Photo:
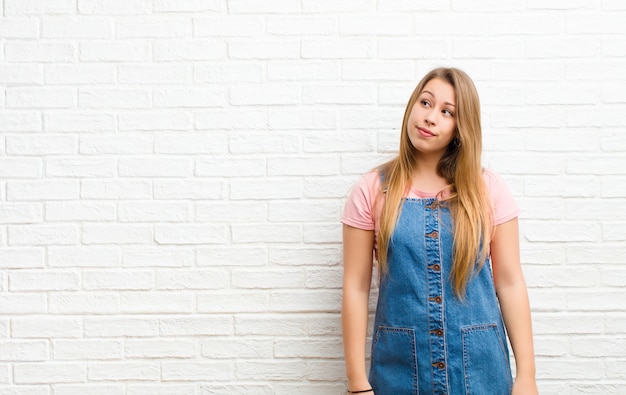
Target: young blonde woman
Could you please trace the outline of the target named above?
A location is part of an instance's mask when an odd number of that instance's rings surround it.
[[[526,287],[520,265],[518,231],[518,208],[505,184],[496,174],[481,167],[481,131],[479,98],[473,83],[464,72],[453,68],[439,68],[428,73],[419,83],[410,98],[404,115],[398,156],[362,177],[352,189],[343,215],[344,271],[342,318],[344,347],[349,393],[385,395],[436,394],[532,395],[537,393],[530,311]],[[380,282],[372,342],[371,363],[368,377],[365,366],[368,305],[374,257],[378,263]],[[507,342],[507,332],[516,362],[516,378],[512,379]]]

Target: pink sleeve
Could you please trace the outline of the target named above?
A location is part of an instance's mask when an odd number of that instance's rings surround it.
[[[365,230],[375,230],[375,225],[373,211],[375,199],[380,183],[377,172],[369,172],[363,176],[356,182],[351,191],[346,202],[341,222],[354,227]]]
[[[483,173],[485,181],[489,191],[494,211],[493,224],[498,225],[506,222],[518,216],[520,212],[520,210],[505,182],[500,176],[490,170],[485,169]]]

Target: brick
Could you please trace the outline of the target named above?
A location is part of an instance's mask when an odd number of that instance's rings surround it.
[[[175,247],[177,248],[170,248],[162,246],[156,247],[145,247],[125,249],[123,256],[123,267],[147,267],[151,268],[158,267],[179,267],[192,266],[194,259],[193,251],[187,248]]]
[[[499,38],[483,39],[473,39],[471,40],[462,38],[453,40],[452,45],[452,54],[454,58],[508,58],[513,59],[523,57],[524,49],[523,41],[518,39]]]
[[[76,272],[54,271],[45,270],[47,271],[25,271],[13,272],[9,274],[9,291],[67,291],[79,289],[79,278]]]
[[[194,114],[194,125],[196,129],[217,130],[225,129],[226,130],[241,129],[245,130],[256,129],[267,129],[267,116],[265,111],[249,109],[226,109],[214,110],[208,109]]]
[[[159,322],[159,336],[200,336],[231,335],[233,332],[233,317],[226,315],[220,315],[212,314],[207,316],[203,315],[199,315],[171,318],[162,318]]]
[[[249,36],[254,37],[263,35],[265,28],[264,18],[257,15],[253,16],[231,15],[227,17],[221,16],[205,16],[193,18],[193,35],[196,37],[209,37],[218,36],[231,38],[232,37],[242,37]]]
[[[37,132],[42,130],[41,116],[38,112],[26,111],[3,111],[0,115],[0,131],[5,132],[19,132],[30,131]]]
[[[102,134],[94,135],[81,136],[79,140],[79,153],[84,154],[148,154],[153,152],[154,142],[152,136],[140,135],[134,135],[128,132],[121,141],[118,136]]]
[[[11,334],[12,338],[39,338],[47,340],[50,338],[77,338],[82,336],[83,326],[82,319],[73,317],[67,317],[51,316],[26,317],[14,317],[11,321]]]
[[[262,242],[273,243],[281,242],[285,243],[292,242],[301,242],[302,234],[301,226],[294,224],[234,224],[231,227],[232,237],[233,243],[243,243]]]
[[[339,29],[340,35],[348,36],[353,35],[362,35],[391,36],[395,35],[402,36],[410,35],[412,32],[412,19],[410,15],[398,15],[356,16],[347,14],[339,16]]]
[[[187,222],[191,217],[191,205],[178,202],[173,203],[167,202],[122,202],[118,204],[118,212],[117,217],[120,222],[131,222],[135,223],[142,222]]]
[[[340,224],[335,222],[337,217],[336,217],[331,221],[332,225],[324,224],[320,225],[314,224],[304,224],[304,237],[303,239],[305,243],[332,243],[341,240],[341,236],[342,228]]]
[[[212,244],[222,244],[228,242],[227,226],[223,225],[191,224],[172,224],[170,225],[157,225],[154,227],[156,243],[163,245],[172,244],[177,245]]]
[[[94,362],[90,363],[87,375],[89,380],[98,381],[128,381],[132,380],[153,381],[159,379],[159,366],[158,362],[149,362],[147,361],[137,362],[117,361],[115,362]]]
[[[313,86],[304,86],[302,92],[302,101],[306,104],[374,104],[376,100],[375,90],[370,86],[324,86],[317,85]]]
[[[272,222],[296,222],[300,223],[311,222],[334,222],[338,218],[339,212],[339,205],[333,201],[325,201],[319,200],[314,203],[308,202],[304,203],[300,202],[287,201],[283,202],[270,202],[268,219]]]
[[[304,196],[308,198],[341,198],[345,197],[356,179],[351,178],[323,177],[306,177],[304,181]]]
[[[113,131],[115,128],[115,118],[110,114],[90,113],[73,111],[70,113],[57,112],[46,114],[43,117],[46,131],[63,133],[74,132],[92,132]]]
[[[298,312],[298,313],[310,311],[311,312],[339,312],[341,304],[341,295],[339,289],[332,292],[325,290],[321,291],[317,290],[298,291],[284,290],[280,290],[270,293],[270,307],[272,311],[285,312]]]
[[[0,159],[0,177],[7,178],[39,178],[42,174],[42,161],[38,158],[8,158],[4,159]]]
[[[450,52],[450,48],[448,42],[435,40],[420,40],[401,38],[382,38],[378,40],[378,57],[381,59],[404,60],[409,59],[422,59],[427,58],[438,59],[443,57],[447,57]]]
[[[66,362],[62,363],[54,362],[42,362],[38,363],[31,363],[15,364],[13,377],[16,384],[42,384],[65,383],[71,383],[84,382],[87,375],[87,367],[85,363],[74,363]]]
[[[100,360],[121,359],[123,344],[121,340],[105,340],[101,339],[95,340],[56,340],[52,342],[53,358],[56,360],[77,361],[84,360]]]
[[[147,225],[121,224],[99,225],[101,224],[91,224],[82,226],[82,234],[81,239],[83,244],[150,244],[153,240],[153,231],[151,226]]]
[[[329,270],[327,267],[323,269],[315,270],[307,270],[306,275],[306,288],[315,289],[319,288],[322,289],[341,289],[343,284],[342,282],[343,278],[343,268]]]
[[[8,62],[72,62],[76,60],[76,49],[73,44],[67,43],[54,43],[28,42],[9,42],[4,44],[5,58]]]
[[[306,152],[325,153],[334,152],[366,152],[375,150],[375,134],[369,131],[357,130],[341,130],[337,131],[319,132],[320,131],[311,132],[306,132],[303,137],[303,150]]]
[[[235,316],[235,330],[238,335],[289,336],[321,336],[339,333],[340,329],[340,319],[337,314],[311,313],[303,314],[292,313],[280,315],[280,321],[271,315],[249,314]]]
[[[154,198],[167,200],[172,199],[199,200],[211,200],[222,199],[225,194],[224,182],[221,180],[200,180],[194,177],[193,179],[155,180],[153,184],[154,190]],[[197,209],[196,205],[196,218],[198,218]]]
[[[546,197],[550,196],[555,197],[592,197],[597,195],[597,192],[600,188],[600,180],[592,176],[551,176],[534,175],[525,177],[524,186],[524,192],[526,196]]]
[[[189,395],[194,395],[197,387],[193,384],[185,385],[178,383],[171,385],[160,383],[162,384],[156,385],[128,385],[128,391],[124,394],[131,395],[178,395],[182,394]]]
[[[127,199],[150,199],[152,196],[152,185],[149,181],[141,180],[122,180],[118,179],[108,180],[87,180],[81,180],[80,187],[80,197],[83,199],[110,199],[114,200]]]
[[[267,219],[267,209],[265,203],[256,203],[252,205],[247,202],[225,201],[227,202],[208,202],[210,203],[197,202],[195,209],[195,220],[199,222],[218,223],[239,223],[262,222]]]
[[[84,335],[89,338],[94,337],[98,338],[133,337],[156,337],[159,333],[159,322],[157,318],[137,317],[86,317],[84,323]]]
[[[289,17],[268,17],[266,31],[273,35],[283,36],[304,35],[326,36],[338,34],[338,24],[335,18],[329,17],[297,17],[291,16]]]
[[[242,357],[240,358],[252,358],[257,359],[259,358],[270,359],[274,356],[273,345],[274,341],[262,339],[237,339],[216,337],[218,338],[207,339],[201,341],[201,352],[202,356],[211,359],[231,359],[234,354]]]
[[[148,291],[150,292],[132,291],[127,291],[120,294],[120,301],[122,312],[134,314],[175,313],[191,313],[195,308],[194,294]]]
[[[287,84],[265,84],[257,86],[244,86],[234,87],[229,90],[229,99],[231,104],[236,105],[260,105],[283,104],[295,104],[300,102],[300,88]]]
[[[101,247],[95,246],[83,247],[73,246],[71,247],[48,247],[47,250],[48,265],[51,267],[67,267],[71,268],[82,267],[115,267],[120,266],[121,254],[118,247]]]
[[[148,17],[138,17],[126,18],[115,23],[116,38],[126,39],[145,38],[179,38],[186,37],[191,35],[192,27],[182,18],[160,17],[151,15]]]
[[[336,2],[331,0],[303,0],[302,5],[302,9],[303,13],[329,13],[352,12],[362,12],[369,11],[374,9],[374,3],[370,0],[348,0],[340,2]]]
[[[128,158],[128,159],[118,159],[118,167],[119,175],[125,177],[184,177],[192,175],[192,163],[189,159],[183,158]]]
[[[39,24],[37,18],[29,17],[8,17],[4,16],[2,26],[0,26],[0,38],[21,39],[36,39],[39,35]],[[3,14],[7,16],[7,13]]]
[[[229,246],[227,247],[214,246],[206,248],[198,248],[197,253],[197,262],[198,266],[212,266],[216,265],[227,266],[259,266],[267,263],[267,248],[263,246],[246,247],[240,246],[236,249]]]
[[[568,13],[566,16],[566,32],[569,34],[622,34],[626,32],[626,27],[623,23],[623,13],[616,12],[610,13],[605,13],[601,14],[597,13],[586,12],[584,13]]]
[[[152,10],[152,2],[147,0],[78,0],[78,9],[81,14],[97,14],[114,15],[119,14],[123,15],[134,14],[149,14]]]
[[[202,88],[186,88],[182,89],[178,88],[159,89],[153,90],[153,107],[160,108],[200,107],[204,108],[209,107],[223,107],[227,101],[227,95],[225,90],[204,87]]]
[[[226,136],[222,133],[211,132],[213,133],[173,134],[167,134],[160,135],[155,138],[154,147],[155,152],[159,153],[178,154],[216,154],[220,153],[222,154],[227,152],[227,143]]]
[[[86,290],[99,290],[103,291],[112,290],[147,290],[152,288],[154,284],[154,277],[151,272],[145,271],[129,270],[127,269],[123,271],[116,270],[114,271],[109,270],[105,271],[101,270],[96,271],[92,270],[87,270],[82,272],[82,287]]]
[[[76,100],[76,94],[74,89],[60,88],[8,88],[6,92],[6,108],[70,108],[75,106]]]
[[[231,59],[252,60],[296,59],[300,58],[300,42],[289,39],[257,40],[259,39],[249,40],[240,40],[229,40],[228,47],[228,54]]]
[[[339,60],[308,61],[305,63],[298,61],[275,61],[269,60],[267,63],[267,76],[270,81],[311,81],[326,80],[333,81],[338,80],[341,72],[341,65]]]
[[[230,82],[254,82],[261,83],[264,79],[264,69],[261,64],[231,61],[227,64],[217,62],[213,63],[199,63],[193,65],[193,78],[194,82],[199,83]]]
[[[78,101],[81,108],[93,109],[124,108],[151,108],[151,97],[149,91],[141,89],[109,89],[97,88],[93,89],[83,88],[79,92]]]
[[[119,82],[131,84],[182,84],[191,81],[191,68],[189,65],[173,63],[166,63],[154,64],[142,63],[140,64],[120,64],[117,68],[117,77]]]
[[[31,341],[6,341],[0,340],[0,361],[21,362],[29,362],[44,361],[48,359],[48,346],[47,342],[42,340],[40,341],[35,340]]]
[[[332,39],[323,37],[315,40],[307,39],[302,40],[301,55],[303,59],[366,59],[371,57],[374,51],[374,43],[372,39],[358,38],[336,38]]]
[[[272,247],[270,250],[270,263],[282,265],[319,265],[328,266],[338,264],[341,260],[341,247],[326,245],[328,246],[316,247],[312,246],[295,248],[293,247]]]
[[[120,312],[120,299],[117,295],[104,293],[99,294],[91,293],[87,294],[69,293],[52,293],[48,298],[48,312],[54,314],[112,314]]]
[[[164,290],[193,290],[222,289],[228,287],[230,280],[227,272],[218,270],[190,270],[160,270],[156,272],[156,276],[155,289]]]
[[[8,244],[11,246],[41,246],[64,245],[71,245],[78,244],[79,240],[79,233],[78,228],[74,225],[12,225],[8,227]]]
[[[0,65],[0,83],[5,84],[41,84],[43,81],[43,77],[44,73],[41,65],[26,63],[5,63]],[[1,37],[1,30],[0,35]]]
[[[232,281],[232,285],[237,288],[248,289],[269,289],[292,288],[303,288],[305,281],[305,273],[301,271],[288,271],[266,270],[261,271],[241,270],[236,270],[231,272]]]
[[[257,290],[251,291],[246,291],[238,290],[238,292],[217,292],[205,293],[197,295],[198,312],[214,314],[215,313],[256,313],[269,310],[269,291],[262,292]]]
[[[77,152],[77,140],[74,136],[62,135],[48,135],[37,134],[35,135],[11,136],[6,136],[6,152],[12,155],[35,156],[72,154]]]
[[[291,178],[268,178],[260,181],[254,180],[235,180],[230,181],[230,198],[234,200],[243,200],[250,199],[254,200],[277,199],[281,199],[298,198],[302,196],[302,181]]]
[[[181,130],[186,131],[192,128],[191,115],[185,112],[177,111],[169,111],[162,110],[158,111],[134,111],[132,113],[118,115],[119,129],[123,131],[132,130],[136,131],[164,130]]]
[[[237,14],[242,13],[254,13],[252,14],[263,13],[269,14],[278,13],[297,13],[301,11],[300,3],[287,0],[272,0],[274,1],[263,0],[252,3],[245,0],[228,0],[228,9],[229,13]]]
[[[295,378],[300,379],[305,378],[303,374],[306,369],[305,361],[299,360],[279,360],[249,361],[236,361],[236,370],[238,378],[274,380],[283,381],[289,378],[293,379]]]
[[[228,176],[232,177],[255,176],[264,176],[266,173],[266,164],[265,159],[259,158],[218,157],[218,155],[207,159],[197,159],[195,174],[201,177],[219,177]]]
[[[541,9],[560,10],[567,9],[565,10],[582,9],[591,9],[595,8],[595,2],[588,0],[554,0],[549,3],[539,0],[529,0],[527,3],[527,7],[530,9]]]
[[[195,40],[191,41],[183,40],[163,40],[161,41],[155,41],[152,46],[153,56],[153,60],[160,61],[198,61],[219,60],[227,58],[227,46],[225,42],[221,40]]]
[[[124,346],[124,354],[125,358],[193,358],[196,354],[196,341],[176,340],[127,340]]]
[[[44,250],[43,248],[30,247],[20,248],[11,248],[3,247],[0,251],[0,268],[5,269],[26,269],[43,268],[45,263]]]
[[[307,108],[303,109],[283,108],[285,109],[273,109],[268,111],[268,125],[270,129],[277,130],[289,130],[300,129],[313,130],[336,129],[338,124],[336,111],[332,110],[320,109],[315,110]]]
[[[153,3],[154,11],[159,12],[193,12],[200,11],[198,12],[213,11],[224,11],[224,3],[220,0],[188,0],[184,1],[174,0],[154,0]]]
[[[205,381],[224,380],[234,377],[234,371],[233,362],[225,362],[208,361],[204,362],[180,361],[171,361],[161,363],[161,379],[164,381]]]
[[[84,39],[109,39],[113,37],[113,25],[109,19],[102,18],[80,17],[73,16],[69,17],[65,16],[59,16],[55,17],[48,17],[42,18],[42,23],[41,38],[61,38]]]
[[[43,70],[44,79],[47,84],[56,85],[94,84],[110,84],[114,83],[116,79],[115,74],[115,68],[113,65],[101,64],[45,64]]]
[[[125,62],[138,62],[150,60],[150,46],[145,42],[140,41],[134,42],[115,42],[111,41],[95,42],[86,42],[80,43],[79,56],[80,61],[91,62],[110,62],[114,61]]]
[[[268,133],[255,133],[234,131],[228,134],[228,140],[229,152],[236,154],[251,154],[288,153],[297,153],[300,149],[300,137],[292,133],[282,133],[278,132]],[[324,140],[324,136],[327,136],[332,133],[324,134],[318,140]]]
[[[125,395],[124,388],[121,384],[117,385],[105,385],[98,383],[100,384],[58,384],[54,386],[55,395]]]
[[[0,224],[23,224],[37,222],[42,222],[43,216],[42,204],[30,203],[7,204],[3,203],[0,206]]]
[[[113,177],[117,174],[116,167],[116,163],[108,158],[98,158],[78,157],[75,156],[71,157],[60,157],[48,158],[46,162],[46,175],[50,177],[79,177],[83,178],[98,177]]]
[[[49,2],[50,1],[28,1],[26,2],[18,0],[4,0],[5,15],[32,15],[55,14],[71,14],[75,12],[75,0],[61,0]]]

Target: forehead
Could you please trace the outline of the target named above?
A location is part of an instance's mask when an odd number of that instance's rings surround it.
[[[455,91],[452,85],[448,82],[439,78],[433,78],[425,85],[422,91],[422,94],[431,95],[440,100],[452,103],[456,102],[455,101]]]

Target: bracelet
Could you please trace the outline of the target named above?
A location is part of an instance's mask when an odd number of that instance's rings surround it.
[[[352,391],[348,390],[347,392],[351,394],[355,394],[362,393],[372,392],[373,390],[373,388],[371,388],[366,390]]]

